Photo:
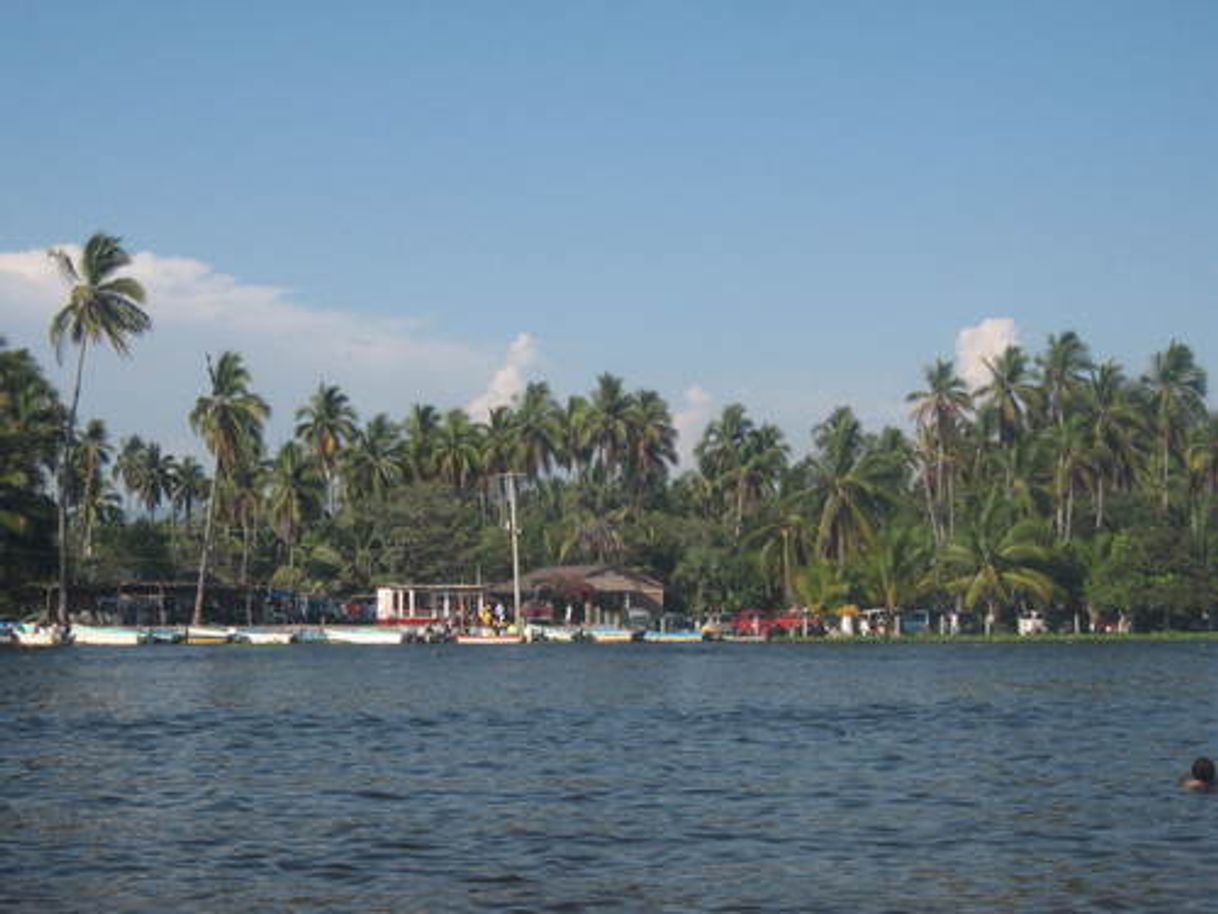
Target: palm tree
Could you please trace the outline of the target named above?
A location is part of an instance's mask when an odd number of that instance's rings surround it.
[[[604,372],[597,378],[597,386],[590,399],[591,410],[591,439],[599,461],[609,477],[618,476],[624,467],[624,458],[628,447],[629,415],[632,405],[632,397],[626,393],[621,378]]]
[[[83,491],[81,501],[85,521],[82,529],[83,555],[91,558],[94,525],[100,514],[97,498],[104,493],[104,468],[111,460],[113,451],[104,422],[98,419],[92,419],[87,423],[77,449],[77,466],[75,472],[78,478],[83,481]]]
[[[719,418],[708,423],[701,440],[695,449],[695,456],[699,463],[700,470],[707,479],[713,481],[721,479],[733,473],[740,465],[746,440],[754,427],[753,423],[747,416],[745,407],[738,402],[725,407]]]
[[[868,556],[865,571],[870,599],[877,605],[881,605],[890,611],[905,607],[922,592],[930,567],[931,550],[927,546],[922,531],[910,526],[889,526],[880,531],[873,549]]]
[[[670,465],[675,465],[677,458],[676,445],[677,435],[667,403],[656,391],[642,390],[635,394],[628,412],[628,441],[627,468],[637,496],[641,498],[643,492],[663,485]]]
[[[205,580],[212,539],[219,481],[235,471],[244,462],[252,459],[260,452],[262,431],[271,409],[262,398],[249,390],[250,375],[238,353],[225,351],[214,365],[208,356],[207,363],[211,389],[209,395],[199,397],[190,415],[191,428],[202,437],[214,461],[192,621],[193,626],[202,623]]]
[[[270,470],[267,509],[270,522],[287,549],[289,567],[294,567],[294,550],[307,523],[320,513],[324,500],[325,484],[315,465],[296,442],[288,442],[280,448]]]
[[[363,430],[359,431],[352,445],[348,449],[344,463],[347,490],[358,500],[368,498],[377,504],[383,503],[389,491],[401,481],[403,474],[403,447],[398,428],[387,415],[381,413],[373,417]]]
[[[1103,529],[1104,524],[1106,495],[1109,482],[1114,487],[1130,487],[1139,471],[1143,455],[1141,441],[1153,435],[1141,409],[1134,403],[1121,368],[1115,362],[1109,361],[1093,368],[1085,393],[1086,415],[1089,426],[1089,442],[1097,470],[1094,476],[1095,530]]]
[[[806,564],[813,554],[816,532],[815,526],[810,519],[807,492],[795,492],[776,502],[762,523],[750,533],[748,540],[760,546],[758,556],[764,569],[778,567],[784,601],[787,607],[795,606],[797,599],[795,571]]]
[[[926,388],[909,394],[906,399],[914,405],[912,412],[921,432],[933,449],[934,482],[932,487],[928,472],[923,474],[923,482],[926,489],[932,527],[937,543],[954,534],[953,490],[952,477],[946,473],[950,451],[956,439],[960,428],[972,406],[972,398],[965,383],[956,373],[952,362],[938,358],[933,365],[925,369]],[[936,500],[940,506],[946,503],[948,512],[946,535],[938,512],[933,509]]]
[[[145,442],[137,435],[130,435],[120,442],[119,451],[113,469],[113,478],[121,483],[130,500],[128,505],[134,502],[138,492]]]
[[[873,535],[875,514],[891,498],[885,490],[888,473],[883,461],[867,448],[860,424],[849,407],[838,407],[828,419],[814,430],[817,453],[809,462],[813,489],[822,501],[817,533],[817,552],[820,557],[833,560],[840,566],[869,542]]]
[[[434,477],[434,453],[436,437],[440,422],[440,414],[434,406],[415,403],[405,421],[405,454],[404,459],[407,478],[414,480],[428,480]]]
[[[1153,355],[1151,371],[1141,379],[1152,396],[1157,423],[1162,510],[1166,512],[1169,507],[1170,475],[1173,456],[1182,452],[1186,427],[1204,414],[1204,399],[1206,392],[1206,373],[1195,361],[1191,348],[1173,340],[1167,350]]]
[[[1003,503],[992,494],[982,505],[975,520],[964,529],[960,538],[946,547],[943,556],[944,567],[952,577],[947,581],[948,589],[962,595],[965,608],[971,610],[979,604],[986,605],[985,632],[989,635],[1002,607],[1010,604],[1021,595],[1031,595],[1048,601],[1057,590],[1056,582],[1041,569],[1050,557],[1049,551],[1040,541],[1041,526],[1033,522],[1011,523]]]
[[[438,431],[434,458],[438,478],[457,489],[464,489],[477,475],[480,467],[481,447],[477,426],[472,423],[467,413],[459,409],[454,409],[447,412]]]
[[[298,421],[295,433],[302,441],[311,446],[323,469],[327,490],[327,510],[332,516],[336,509],[336,468],[341,451],[357,436],[357,415],[348,398],[336,385],[327,385],[322,381],[307,405],[297,410],[296,417]]]
[[[61,363],[66,342],[79,347],[72,397],[64,429],[64,443],[59,465],[59,508],[58,525],[59,559],[58,622],[66,625],[68,572],[67,503],[77,414],[85,359],[89,344],[106,343],[121,356],[128,356],[130,339],[150,329],[151,319],[141,306],[145,301],[145,290],[136,279],[114,275],[132,261],[121,245],[121,239],[98,232],[89,238],[77,263],[63,250],[51,249],[48,254],[71,287],[69,300],[53,317],[50,328],[50,339]]]
[[[170,497],[175,513],[181,511],[188,526],[192,520],[194,505],[206,498],[208,490],[208,482],[204,469],[194,457],[186,456],[177,462],[170,485]]]
[[[578,477],[584,478],[594,458],[595,453],[594,434],[595,412],[590,402],[583,396],[576,395],[569,398],[560,418],[560,426],[561,454],[564,466],[574,470]]]
[[[1086,345],[1074,331],[1068,331],[1059,336],[1049,335],[1046,352],[1036,360],[1040,371],[1043,398],[1046,404],[1050,421],[1060,428],[1064,425],[1072,402],[1083,388],[1088,372],[1094,367]]]
[[[981,409],[992,422],[997,434],[997,442],[1000,449],[1010,449],[1027,429],[1029,413],[1033,410],[1036,402],[1037,390],[1027,380],[1027,358],[1022,349],[1016,346],[1010,346],[994,360],[986,360],[985,364],[990,374],[990,382],[978,390],[977,395],[981,400]],[[1012,479],[1008,475],[1007,486],[1009,492]]]
[[[159,445],[155,443],[147,443],[140,454],[136,494],[154,522],[156,510],[169,492],[172,482],[172,456],[163,455]]]
[[[562,451],[559,409],[553,399],[547,384],[543,382],[529,382],[519,405],[514,414],[514,426],[516,434],[516,455],[519,462],[515,468],[531,480],[535,480],[544,472],[549,472]]]

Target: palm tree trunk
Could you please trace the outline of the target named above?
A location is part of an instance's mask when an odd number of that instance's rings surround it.
[[[1097,478],[1097,502],[1095,528],[1097,531],[1102,529],[1105,503],[1105,490],[1102,472]]]
[[[59,582],[56,621],[63,626],[68,623],[68,595],[69,557],[67,503],[70,486],[71,461],[75,425],[83,374],[83,368],[88,342],[86,338],[81,341],[75,376],[72,399],[64,431],[64,445],[59,470],[58,540],[59,550]]]
[[[252,606],[252,594],[250,589],[248,575],[250,544],[250,526],[247,519],[243,517],[242,522],[242,555],[241,576],[242,586],[245,592],[245,603],[246,623],[249,627],[253,625]]]
[[[219,460],[216,459],[210,489],[204,533],[204,539],[200,558],[195,599],[191,623],[194,627],[201,625],[203,620],[203,613],[205,582],[214,523],[215,508],[220,472]]]

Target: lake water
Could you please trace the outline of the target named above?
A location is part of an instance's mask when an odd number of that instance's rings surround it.
[[[0,651],[0,908],[36,911],[884,911],[1212,911],[1217,880],[1218,796],[1180,791],[1176,781],[1197,754],[1218,755],[1218,643],[1129,643],[1098,645],[542,645],[515,647],[76,648],[46,652]]]

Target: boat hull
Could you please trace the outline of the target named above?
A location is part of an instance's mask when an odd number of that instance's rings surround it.
[[[214,645],[231,643],[235,633],[233,629],[225,629],[202,627],[187,627],[182,642],[191,645]]]
[[[613,644],[630,643],[638,639],[638,633],[628,629],[602,627],[600,628],[590,628],[585,631],[587,638],[595,643],[606,644]]]
[[[293,643],[295,639],[293,633],[285,631],[245,631],[239,630],[233,639],[238,643],[256,646],[270,646],[285,645]]]
[[[147,643],[150,635],[144,630],[118,627],[96,626],[83,626],[77,625],[72,627],[72,642],[76,645],[99,646],[135,646]]]
[[[468,634],[458,634],[455,639],[457,644],[466,645],[517,645],[523,643],[523,639],[518,635],[490,635]]]
[[[13,643],[24,648],[40,648],[59,647],[69,643],[64,634],[63,630],[56,626],[47,627],[41,626],[27,626],[23,625],[13,628],[12,633]]]
[[[325,639],[327,643],[360,645],[402,645],[404,638],[403,632],[395,629],[338,629],[326,628],[325,633]]]
[[[700,643],[705,640],[703,633],[698,631],[687,631],[661,632],[647,631],[644,635],[642,640],[647,643],[666,644],[687,644]]]

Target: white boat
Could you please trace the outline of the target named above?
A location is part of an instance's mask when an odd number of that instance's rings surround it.
[[[648,630],[644,633],[642,640],[647,643],[670,644],[681,644],[700,643],[705,639],[702,631],[692,630],[680,630],[664,632]]]
[[[637,640],[639,634],[634,630],[612,626],[597,626],[585,629],[586,637],[595,643],[627,643]]]
[[[574,626],[530,626],[530,640],[564,643],[569,643],[585,639],[585,634],[581,628]]]
[[[24,624],[13,627],[12,636],[14,643],[21,647],[32,648],[57,647],[70,643],[70,637],[66,636],[62,627]]]
[[[78,645],[105,646],[133,646],[147,643],[150,637],[146,630],[114,626],[104,626],[74,625],[71,630],[72,643]]]
[[[289,631],[272,631],[245,629],[239,629],[234,637],[235,642],[257,646],[270,645],[284,645],[294,643],[295,635]]]
[[[324,629],[325,639],[328,643],[364,645],[399,645],[403,643],[403,633],[400,629],[388,627],[341,627]]]

